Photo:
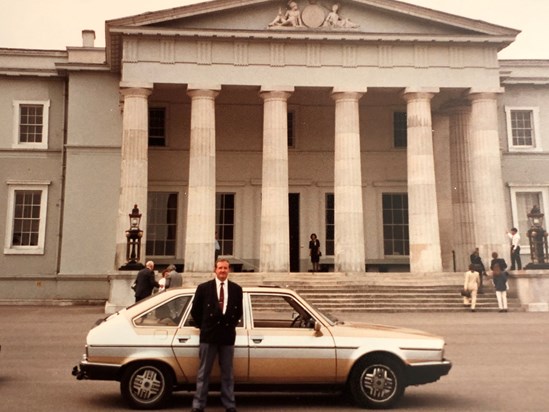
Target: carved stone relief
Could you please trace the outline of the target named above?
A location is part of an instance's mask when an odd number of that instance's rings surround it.
[[[317,0],[308,0],[308,4],[302,10],[296,1],[291,0],[287,3],[286,10],[279,8],[277,16],[268,24],[268,28],[273,29],[285,27],[323,29],[354,29],[360,26],[347,18],[342,17],[339,12],[340,8],[340,3],[333,4],[330,8],[317,4]]]

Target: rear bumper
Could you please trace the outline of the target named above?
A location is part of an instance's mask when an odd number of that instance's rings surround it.
[[[120,381],[120,372],[121,366],[119,365],[92,363],[85,360],[83,360],[80,364],[74,367],[71,374],[79,380],[85,379],[94,380],[109,380]]]
[[[443,376],[448,374],[452,366],[451,362],[448,360],[444,360],[440,362],[432,362],[409,365],[406,368],[406,379],[407,385],[419,385],[434,382],[438,380]]]

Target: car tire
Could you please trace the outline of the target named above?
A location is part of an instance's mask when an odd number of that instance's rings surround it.
[[[364,408],[384,409],[392,407],[404,394],[405,386],[403,368],[401,363],[397,360],[387,356],[379,355],[360,359],[353,368],[350,375],[349,384],[349,388],[352,396],[356,404]]]
[[[122,396],[131,407],[135,409],[155,409],[163,406],[171,395],[173,387],[173,377],[171,372],[167,366],[156,364],[140,364],[134,365],[127,368],[122,377],[120,386]]]

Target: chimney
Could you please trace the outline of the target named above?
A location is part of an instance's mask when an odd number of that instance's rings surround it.
[[[95,31],[93,30],[83,30],[82,33],[83,47],[86,48],[92,48],[94,47],[95,35]]]

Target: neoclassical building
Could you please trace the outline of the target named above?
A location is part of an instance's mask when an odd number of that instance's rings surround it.
[[[94,47],[95,33],[83,30],[83,45],[60,51],[0,49],[0,191],[1,265],[0,282],[11,282],[0,297],[102,296],[109,278],[126,262],[128,218],[135,204],[141,212],[141,260],[152,259],[161,264],[176,263],[193,273],[211,272],[217,236],[221,255],[228,257],[239,270],[280,273],[310,270],[309,235],[316,232],[321,242],[323,268],[339,272],[402,271],[433,273],[465,270],[475,246],[487,262],[493,250],[508,258],[507,228],[520,228],[524,264],[529,261],[527,212],[536,205],[549,214],[549,61],[498,60],[498,52],[512,43],[520,31],[391,0],[345,0],[336,5],[332,1],[217,0],[209,2],[106,21],[106,47]]]

